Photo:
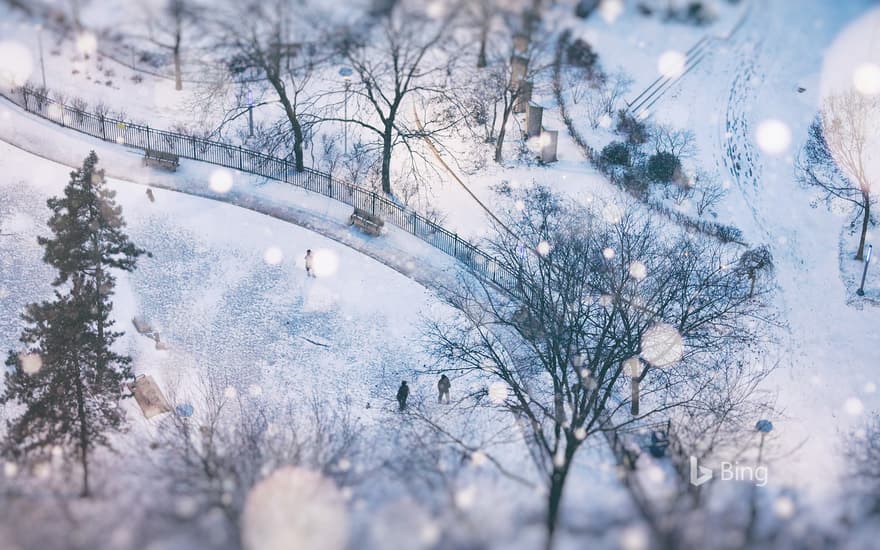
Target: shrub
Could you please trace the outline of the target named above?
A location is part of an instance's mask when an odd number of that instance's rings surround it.
[[[653,181],[664,183],[670,182],[674,180],[679,176],[681,168],[681,163],[679,158],[672,153],[661,151],[650,156],[647,167],[647,173],[649,178]]]
[[[600,3],[600,0],[580,0],[575,8],[575,15],[580,18],[585,19],[589,17],[593,13]]]
[[[567,46],[566,52],[568,63],[573,66],[590,70],[594,68],[599,56],[593,50],[589,43],[581,39],[577,39]]]
[[[618,141],[610,143],[603,148],[600,155],[600,162],[609,166],[631,166],[631,157],[629,147],[625,143]]]

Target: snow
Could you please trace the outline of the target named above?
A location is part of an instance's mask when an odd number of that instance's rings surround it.
[[[290,394],[350,397],[376,446],[385,452],[399,444],[381,430],[396,425],[394,393],[401,378],[410,380],[416,403],[434,403],[434,380],[415,373],[432,360],[421,346],[423,318],[451,315],[432,290],[455,281],[455,261],[392,226],[377,240],[347,227],[348,207],[288,185],[185,160],[175,175],[144,168],[138,151],[88,138],[26,114],[2,100],[0,114],[0,348],[16,348],[22,305],[50,296],[50,275],[34,237],[45,232],[45,198],[60,192],[70,168],[95,148],[117,194],[134,241],[154,253],[130,276],[121,278],[114,301],[117,326],[128,333],[120,345],[133,355],[136,374],[152,374],[163,388],[182,400],[202,376],[220,379],[229,400],[242,395],[276,402]],[[699,150],[692,163],[720,174],[732,191],[717,208],[718,221],[739,227],[750,245],[768,244],[775,260],[774,298],[780,329],[764,361],[778,368],[758,390],[778,396],[765,451],[773,515],[785,521],[805,515],[829,525],[841,509],[840,479],[846,474],[840,437],[880,410],[877,370],[880,341],[880,267],[869,266],[864,297],[855,296],[865,264],[853,259],[857,237],[850,229],[850,212],[812,208],[813,193],[797,184],[793,162],[823,97],[849,87],[869,97],[880,94],[879,10],[868,0],[844,2],[716,2],[717,21],[704,27],[674,23],[638,14],[632,1],[604,0],[596,17],[574,21],[567,1],[551,11],[550,21],[593,44],[606,71],[622,66],[634,79],[630,100],[661,76],[672,80],[647,119],[694,131]],[[492,229],[491,215],[528,208],[495,192],[505,182],[512,190],[538,182],[580,202],[605,201],[603,216],[612,223],[622,218],[623,194],[591,167],[567,132],[548,88],[537,86],[534,101],[544,106],[544,128],[559,131],[559,162],[545,166],[511,161],[499,167],[472,162],[491,147],[454,139],[444,144],[425,200],[442,215],[443,225],[469,239],[481,239]],[[302,492],[319,491],[339,538],[327,547],[344,548],[349,527],[375,547],[393,548],[392,535],[408,529],[413,547],[431,547],[441,539],[435,511],[400,494],[344,507],[345,496],[312,472],[280,471],[256,490],[245,521],[246,547],[272,548],[277,539],[311,541],[312,532],[289,523],[286,510],[266,509],[261,494],[297,506]],[[176,94],[169,78],[135,72],[99,54],[102,37],[88,33],[58,41],[42,30],[49,87],[116,108],[161,127],[192,121],[190,88]],[[536,543],[532,488],[499,489],[482,452],[472,455],[474,470],[450,489],[449,505],[468,518],[475,533],[485,526],[489,547],[534,548]],[[607,517],[610,507],[630,507],[604,443],[590,441],[579,458],[566,497],[566,509],[582,516]],[[33,24],[1,7],[0,76],[39,81],[40,57]],[[658,323],[642,343],[642,359],[660,367],[682,356],[684,344],[673,326]],[[639,525],[621,527],[615,540],[599,547],[650,548],[647,529]],[[575,122],[591,146],[599,148],[614,137],[606,125],[593,129],[578,115]],[[131,318],[147,318],[170,348],[164,351],[132,329]],[[493,381],[480,388],[496,406],[508,399],[507,385]],[[505,462],[528,471],[529,460],[508,446],[499,454]],[[643,476],[660,485],[668,472],[648,462]],[[303,257],[307,248],[313,250],[316,279],[306,278]],[[633,280],[652,276],[638,261],[629,267]],[[90,10],[85,14],[101,28],[113,18]],[[552,242],[528,243],[541,255],[552,254]],[[17,465],[6,462],[5,477],[15,477]],[[139,431],[154,429],[146,420],[137,419]],[[509,523],[527,523],[523,537]],[[125,403],[131,418],[139,418],[134,404]],[[878,230],[871,228],[867,241],[876,243]],[[504,155],[513,158],[513,137]],[[41,368],[29,357],[26,368]]]
[[[730,173],[733,191],[719,210],[720,218],[741,228],[750,244],[768,243],[774,256],[785,335],[769,360],[780,364],[766,388],[778,392],[781,417],[772,419],[777,428],[772,436],[779,458],[770,465],[771,487],[797,487],[817,502],[832,496],[845,466],[838,453],[840,437],[868,413],[880,409],[878,395],[865,393],[866,384],[876,383],[877,348],[880,343],[880,311],[875,307],[853,307],[854,286],[841,277],[841,258],[851,258],[854,238],[845,226],[849,216],[811,207],[811,192],[800,187],[795,180],[793,157],[805,139],[807,127],[816,114],[829,67],[839,56],[850,55],[852,47],[833,55],[834,43],[852,20],[868,6],[870,2],[828,3],[773,2],[753,10],[742,29],[727,43],[717,48],[664,101],[655,118],[694,130],[701,148],[700,163]],[[792,21],[801,21],[808,31],[790,31]]]

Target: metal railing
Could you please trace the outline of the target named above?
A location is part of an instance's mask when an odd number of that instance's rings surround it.
[[[308,168],[298,172],[293,161],[224,143],[152,128],[92,113],[62,103],[26,86],[10,89],[0,86],[0,95],[27,111],[44,119],[102,140],[140,149],[165,152],[184,158],[205,162],[292,184],[307,190],[367,211],[402,229],[454,258],[479,275],[500,286],[510,288],[516,286],[516,277],[512,270],[471,243],[414,211],[393,202],[373,191],[335,178],[328,174]]]

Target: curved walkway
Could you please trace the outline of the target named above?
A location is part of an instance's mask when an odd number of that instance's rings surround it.
[[[228,203],[298,225],[360,252],[408,277],[434,292],[455,283],[459,270],[456,260],[441,253],[431,246],[394,227],[386,227],[386,233],[380,237],[369,237],[348,226],[350,207],[287,184],[232,170],[235,184],[229,192],[221,193],[211,190],[209,182],[216,168],[204,163],[191,162],[181,166],[176,175],[142,167],[142,153],[138,150],[117,146],[80,134],[73,134],[52,123],[14,108],[7,108],[13,104],[4,100],[0,105],[0,141],[50,161],[72,168],[79,167],[90,149],[96,152],[108,178],[174,191]]]

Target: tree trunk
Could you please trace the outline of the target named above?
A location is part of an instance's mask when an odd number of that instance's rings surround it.
[[[855,259],[858,260],[862,260],[864,256],[864,251],[867,231],[870,219],[870,195],[864,192],[862,193],[864,204],[864,210],[859,245]]]
[[[477,59],[477,68],[483,68],[487,66],[487,52],[486,52],[489,27],[489,21],[486,21],[481,28],[479,51]]]
[[[564,465],[560,468],[555,467],[551,479],[550,491],[548,497],[548,507],[545,522],[547,530],[547,537],[545,543],[545,550],[552,550],[554,546],[556,533],[558,525],[565,483],[570,465],[573,452],[569,450],[571,446],[566,447],[566,457]]]
[[[280,78],[269,76],[268,79],[275,90],[283,107],[294,134],[294,152],[295,167],[296,171],[300,172],[304,171],[303,134],[301,124],[299,123],[297,113],[289,99],[283,83]]]
[[[496,163],[501,163],[503,159],[503,148],[506,131],[506,127],[516,98],[511,98],[509,103],[506,102],[503,110],[501,123],[495,149],[495,155],[494,159]]]
[[[89,480],[88,449],[88,438],[87,419],[85,409],[85,399],[81,375],[77,367],[76,377],[77,405],[79,428],[79,442],[80,460],[82,468],[82,484],[81,497],[86,498],[90,495]]]
[[[179,29],[175,38],[175,45],[173,49],[173,59],[175,74],[175,89],[179,91],[182,90],[182,80],[181,59],[181,55],[180,51],[181,47],[181,37]]]
[[[640,400],[640,381],[638,376],[632,376],[631,379],[631,416],[639,416]]]
[[[753,297],[756,281],[757,276],[754,272],[749,275],[750,281],[750,287],[749,298]]]
[[[382,172],[381,176],[382,190],[387,194],[391,195],[390,174],[390,169],[392,154],[392,125],[389,118],[389,122],[386,122],[383,135],[382,164]]]

